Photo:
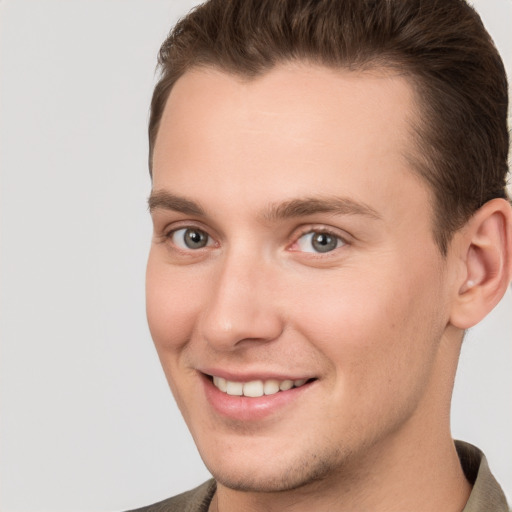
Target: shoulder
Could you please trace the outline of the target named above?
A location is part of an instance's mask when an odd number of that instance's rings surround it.
[[[216,489],[216,485],[215,480],[211,479],[196,488],[178,495],[148,506],[127,512],[207,512]]]

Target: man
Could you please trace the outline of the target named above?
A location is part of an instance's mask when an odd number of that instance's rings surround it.
[[[475,12],[463,0],[210,0],[178,23],[159,52],[162,76],[154,91],[149,129],[152,188],[149,204],[155,230],[147,269],[147,305],[149,325],[168,382],[205,463],[215,479],[197,489],[141,510],[238,511],[507,511],[507,501],[477,448],[451,440],[449,416],[451,393],[464,332],[484,318],[503,296],[512,276],[512,213],[506,192],[508,146],[506,78],[500,58]]]

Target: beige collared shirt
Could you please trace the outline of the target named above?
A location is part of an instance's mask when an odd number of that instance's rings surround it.
[[[460,441],[455,442],[461,464],[467,479],[474,486],[463,512],[509,512],[509,510],[505,496],[501,488],[490,471],[486,458],[480,450],[471,444]]]

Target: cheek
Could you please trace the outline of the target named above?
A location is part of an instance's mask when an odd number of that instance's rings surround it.
[[[398,271],[382,276],[366,274],[355,279],[348,276],[319,290],[311,287],[312,300],[302,306],[299,318],[300,330],[333,365],[341,386],[362,390],[372,387],[380,393],[387,389],[394,392],[408,383],[412,386],[424,373],[425,365],[432,361],[436,350],[433,321],[439,322],[439,311],[435,300],[433,286],[413,282]],[[423,295],[417,291],[423,289]]]
[[[181,271],[175,269],[171,272],[167,265],[159,262],[150,255],[146,275],[146,310],[150,331],[159,355],[165,352],[179,351],[189,340],[199,308],[201,292],[201,287],[190,283],[190,276],[184,276]]]
[[[183,373],[183,362],[186,358],[187,351],[197,317],[201,302],[201,287],[191,284],[190,274],[186,276],[175,267],[171,267],[150,254],[146,275],[146,307],[148,323],[158,356],[173,395],[185,419],[189,417],[187,403],[194,403],[193,396],[188,395],[187,387],[182,384],[188,381],[187,375]]]

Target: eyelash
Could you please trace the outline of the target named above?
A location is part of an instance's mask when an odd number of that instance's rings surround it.
[[[289,251],[303,253],[313,255],[317,257],[326,257],[336,250],[350,244],[345,238],[332,230],[321,227],[316,228],[309,226],[300,230],[298,234],[292,237],[293,241],[286,246]],[[182,225],[171,230],[164,234],[164,241],[169,241],[175,250],[185,254],[189,254],[198,252],[203,249],[213,246],[219,246],[215,242],[214,238],[204,229],[193,225]],[[183,237],[189,231],[199,232],[206,236],[207,240],[205,245],[197,248],[179,246],[173,239],[179,231],[183,231]],[[312,246],[314,242],[313,237],[316,235],[324,235],[331,238],[336,242],[334,247],[325,251],[313,250],[305,250],[301,247],[299,242],[305,237],[310,236],[310,242]],[[184,242],[182,238],[183,245],[187,245]],[[298,246],[298,248],[293,247]]]

